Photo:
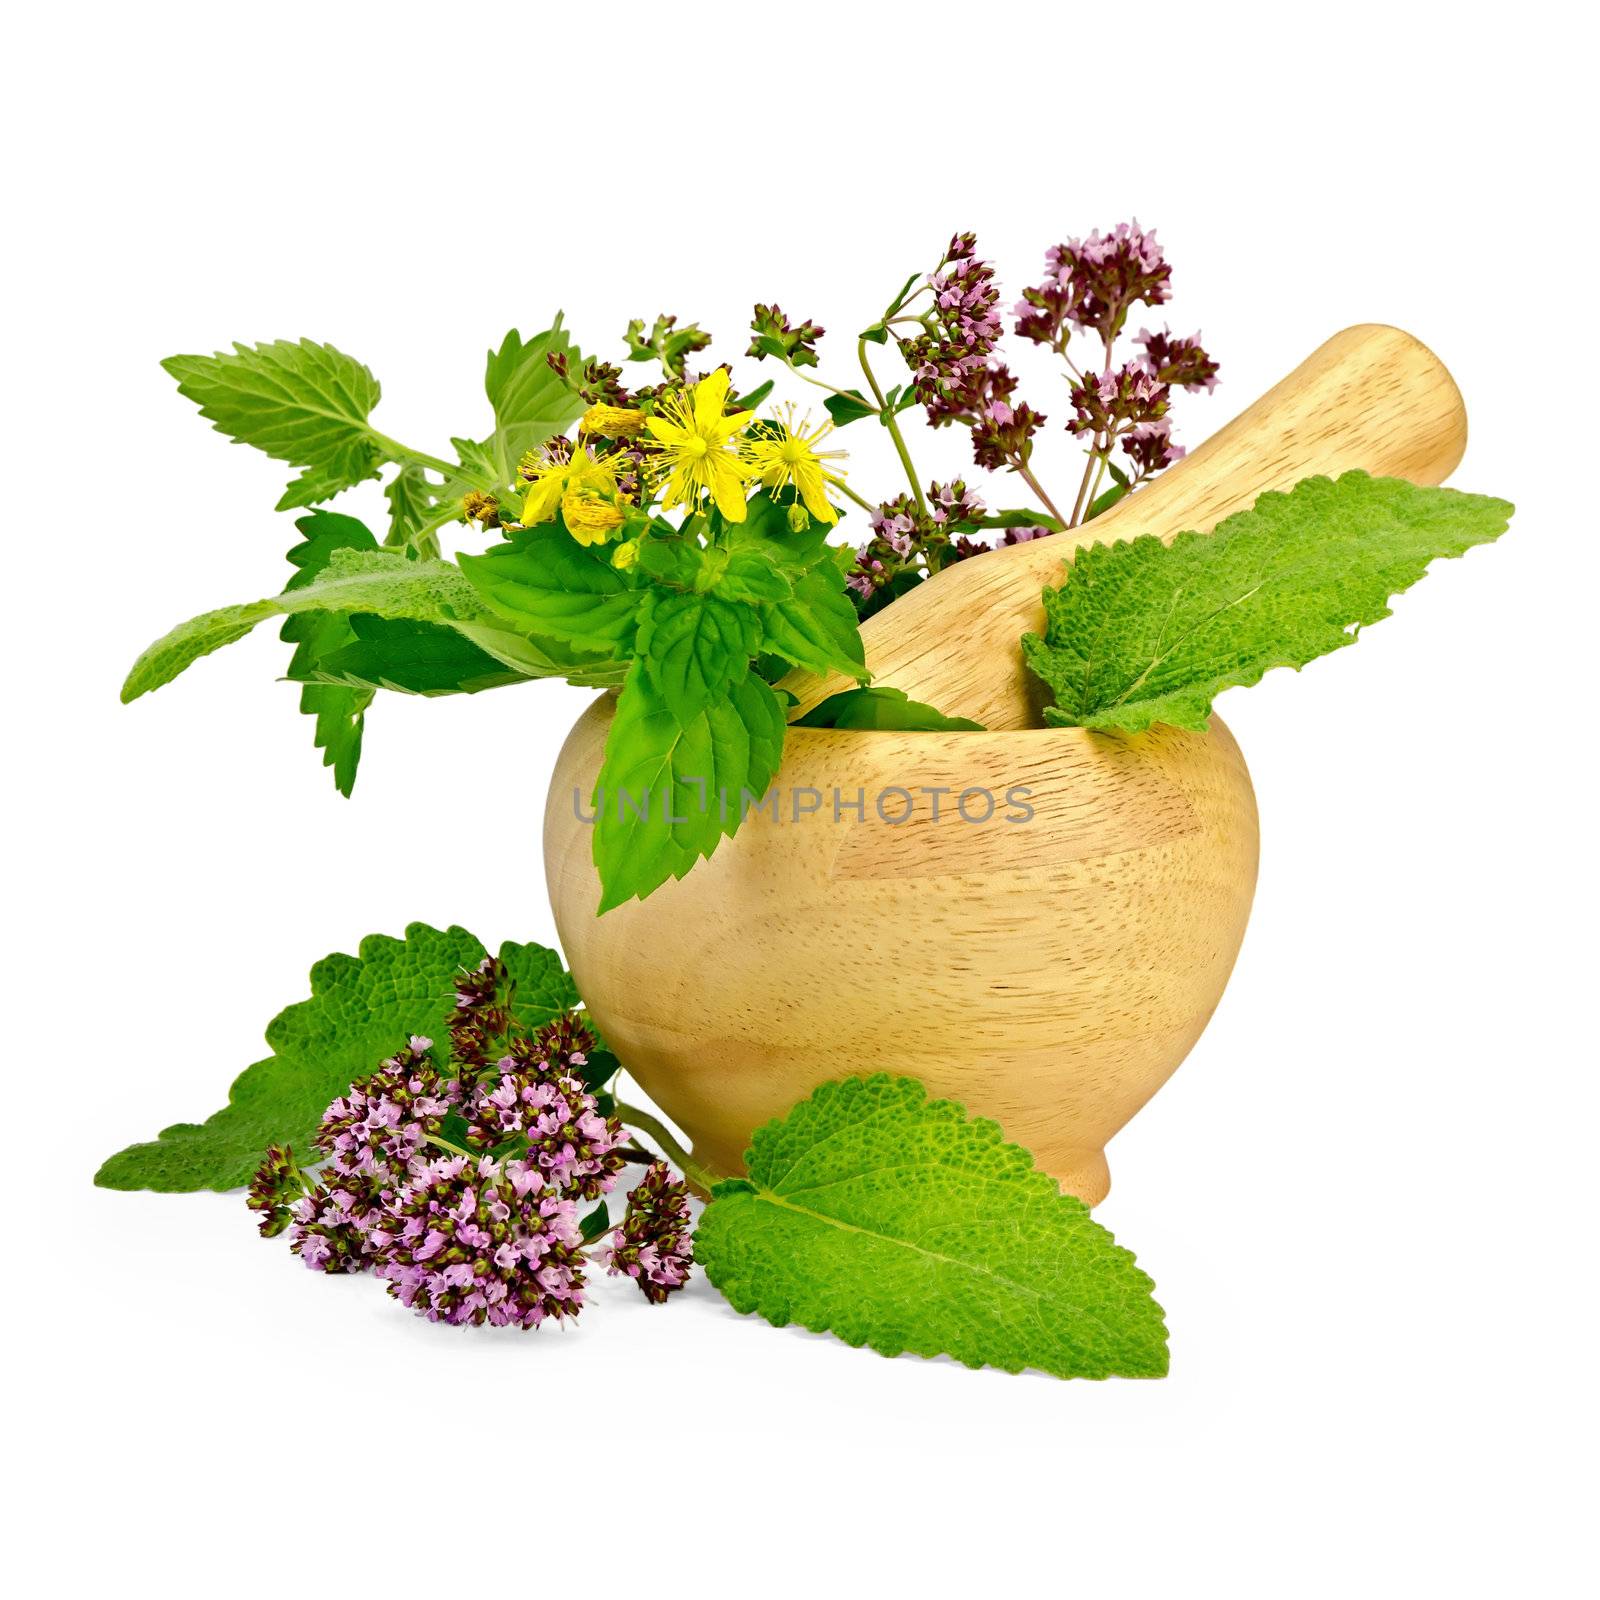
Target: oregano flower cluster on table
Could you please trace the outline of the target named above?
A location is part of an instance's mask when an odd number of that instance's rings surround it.
[[[447,1063],[440,1064],[430,1038],[414,1034],[405,1047],[328,1104],[315,1133],[316,1171],[304,1171],[288,1144],[269,1148],[246,1196],[266,1238],[288,1231],[291,1249],[309,1268],[327,1273],[373,1272],[401,1303],[434,1321],[534,1328],[548,1318],[573,1318],[583,1306],[586,1268],[597,1258],[613,1272],[628,1274],[655,1304],[686,1283],[691,1262],[686,1185],[663,1164],[629,1148],[610,1096],[597,1086],[616,1071],[615,1060],[602,1052],[594,1070],[595,1040],[571,1012],[529,1034],[516,1022],[506,964],[490,955],[456,980]],[[628,1198],[624,1219],[612,1230],[604,1201],[630,1158],[649,1160],[645,1177]],[[585,1217],[579,1203],[598,1203]]]

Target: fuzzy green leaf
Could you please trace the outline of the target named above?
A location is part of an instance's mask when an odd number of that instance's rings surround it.
[[[738,1312],[756,1312],[779,1327],[794,1322],[885,1354],[950,1355],[967,1366],[1041,1370],[1061,1377],[1160,1376],[1167,1371],[1166,1329],[1150,1280],[1078,1199],[1064,1195],[991,1120],[972,1119],[953,1101],[931,1101],[917,1081],[880,1075],[825,1084],[786,1116],[757,1129],[746,1157],[747,1179],[719,1183],[695,1233],[695,1257]]]
[[[904,691],[886,686],[874,686],[850,690],[828,697],[803,716],[790,723],[794,727],[848,729],[883,731],[982,731],[983,725],[969,719],[946,717],[931,706],[909,699]]]
[[[1455,556],[1504,532],[1513,509],[1506,501],[1351,471],[1337,479],[1309,478],[1287,493],[1268,493],[1206,534],[1182,532],[1167,546],[1153,536],[1076,551],[1064,586],[1045,591],[1046,635],[1023,637],[1025,660],[1055,693],[1046,720],[1061,725],[1140,731],[1158,722],[1196,730],[1206,727],[1214,695],[1229,687],[1253,684],[1275,666],[1295,667],[1354,642],[1360,628],[1391,615],[1387,600],[1419,579],[1434,558]]]
[[[287,1008],[268,1026],[266,1038],[274,1054],[246,1069],[231,1087],[228,1104],[202,1124],[179,1124],[163,1130],[155,1141],[132,1146],[104,1162],[94,1181],[105,1188],[175,1191],[234,1188],[248,1181],[268,1144],[294,1143],[303,1159],[311,1156],[310,1140],[327,1104],[416,1034],[433,1038],[441,1058],[454,999],[453,979],[487,954],[480,942],[459,926],[440,931],[420,923],[407,927],[403,941],[380,935],[362,940],[357,957],[333,954],[311,969],[311,998]],[[578,1003],[575,988],[554,952],[537,945],[507,944],[498,952],[516,985],[512,1009],[522,1027],[537,1028]]]
[[[313,582],[275,597],[220,609],[189,620],[149,647],[134,665],[121,691],[124,703],[169,682],[199,658],[245,636],[258,623],[274,615],[291,616],[307,612],[340,613],[366,612],[382,617],[440,623],[487,618],[489,614],[458,567],[444,560],[410,560],[397,551],[334,550]]]
[[[748,668],[724,698],[711,702],[684,724],[654,685],[643,663],[635,661],[619,699],[592,799],[594,860],[602,883],[601,913],[637,896],[641,900],[669,878],[682,878],[698,858],[711,856],[723,836],[731,836],[740,824],[746,793],[752,804],[764,795],[781,761],[784,732],[783,704],[768,684]]]
[[[310,505],[374,475],[389,455],[366,420],[381,396],[380,385],[365,366],[332,347],[304,339],[248,346],[236,343],[233,353],[170,356],[161,365],[178,383],[179,389],[221,433],[306,471],[286,491],[279,508]]]

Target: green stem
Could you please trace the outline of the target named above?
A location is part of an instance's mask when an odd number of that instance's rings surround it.
[[[1052,517],[1059,523],[1063,521],[1060,511],[1040,484],[1029,467],[1025,463],[1017,465],[1015,469],[1047,509]]]
[[[486,493],[499,493],[501,487],[490,478],[481,476],[459,463],[450,463],[424,452],[417,451],[373,430],[371,434],[373,441],[393,459],[419,466],[439,474],[448,480],[452,478],[467,482]]]
[[[483,1152],[474,1152],[457,1145],[439,1135],[428,1135],[428,1142],[436,1147],[452,1154],[476,1160]]]
[[[622,1122],[649,1135],[661,1148],[669,1160],[678,1166],[693,1186],[708,1196],[717,1179],[693,1159],[661,1121],[646,1111],[618,1100],[616,1104],[616,1114]]]
[[[889,406],[870,366],[867,355],[867,340],[863,337],[858,342],[858,358],[883,421],[889,432],[904,469],[919,511],[926,517],[927,505],[919,479],[895,416]]]
[[[436,531],[460,516],[459,501],[452,500],[435,507],[429,518],[408,536],[399,535],[399,530],[392,528],[384,541],[385,547],[397,548],[410,543],[422,557],[438,557],[441,553]]]
[[[1097,445],[1091,452],[1078,490],[1068,528],[1079,526],[1080,515],[1085,506],[1087,493],[1091,483],[1097,461],[1100,459]]]
[[[870,513],[875,513],[878,508],[852,489],[842,479],[835,481],[834,485],[859,506]]]
[[[859,394],[853,394],[821,379],[810,375],[797,367],[790,361],[785,358],[785,364],[792,375],[814,386],[840,397],[856,402],[860,399]]]

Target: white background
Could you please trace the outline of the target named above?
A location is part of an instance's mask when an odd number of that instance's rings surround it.
[[[23,1337],[6,1404],[34,1593],[81,1581],[199,1596],[358,1581],[372,1595],[441,1583],[614,1591],[659,1571],[662,1592],[1202,1594],[1592,1594],[1578,1520],[1593,1499],[1594,1159],[1592,696],[1595,601],[1591,49],[1551,7],[1162,8],[769,6],[41,6],[12,19],[5,105],[11,282],[6,299],[8,962],[11,981],[8,1321]],[[382,378],[381,427],[428,449],[483,426],[482,350],[562,307],[587,350],[662,308],[705,323],[732,357],[756,297],[848,334],[959,228],[974,228],[1011,294],[1036,277],[1047,244],[1132,215],[1159,228],[1175,266],[1174,328],[1202,327],[1224,370],[1216,397],[1183,401],[1179,432],[1193,444],[1348,322],[1398,322],[1441,353],[1468,396],[1473,441],[1455,482],[1518,502],[1512,534],[1434,572],[1353,650],[1223,700],[1260,795],[1264,863],[1252,925],[1229,994],[1188,1064],[1110,1149],[1115,1189],[1100,1214],[1154,1275],[1173,1332],[1165,1382],[1063,1383],[875,1355],[736,1317],[702,1281],[661,1312],[611,1284],[574,1329],[480,1337],[412,1320],[368,1281],[325,1282],[260,1242],[237,1197],[107,1194],[88,1182],[109,1150],[214,1108],[314,959],[415,919],[466,924],[487,940],[551,938],[538,850],[543,793],[559,739],[586,696],[561,686],[374,708],[354,802],[320,768],[270,627],[129,709],[116,704],[120,675],[145,643],[190,613],[277,590],[292,529],[271,508],[286,470],[211,433],[156,366],[164,354],[302,334],[337,342]],[[858,484],[894,486],[880,438],[851,431]],[[959,439],[912,431],[928,471],[960,465]],[[1052,429],[1040,472],[1067,477],[1071,442]]]

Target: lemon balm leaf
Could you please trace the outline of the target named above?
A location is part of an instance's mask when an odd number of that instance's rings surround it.
[[[391,456],[386,442],[367,422],[382,393],[370,369],[332,346],[303,339],[250,345],[236,343],[232,353],[169,356],[161,365],[177,381],[180,392],[194,403],[219,432],[305,471],[286,490],[279,509],[312,504],[373,476]]]
[[[126,703],[171,681],[197,659],[245,636],[260,622],[275,615],[293,616],[305,613],[368,613],[381,617],[426,622],[483,621],[491,615],[457,565],[444,560],[412,560],[398,552],[344,548],[331,550],[321,571],[305,585],[259,601],[221,608],[184,622],[145,651],[128,674],[120,696]]]
[[[1140,731],[1158,722],[1196,730],[1206,727],[1214,696],[1226,688],[1253,684],[1275,666],[1295,667],[1354,642],[1360,628],[1390,616],[1389,599],[1422,577],[1432,559],[1458,555],[1505,532],[1513,507],[1503,500],[1350,471],[1337,478],[1311,477],[1286,493],[1268,493],[1206,534],[1186,531],[1166,544],[1153,537],[1077,550],[1062,587],[1045,590],[1046,633],[1023,636],[1024,658],[1055,695],[1046,719],[1060,725]]]
[[[964,1364],[1016,1372],[1030,1367],[1062,1377],[1161,1376],[1168,1366],[1166,1328],[1149,1278],[1075,1197],[1068,1196],[989,1120],[972,1118],[955,1102],[932,1099],[916,1080],[879,1075],[826,1084],[786,1115],[757,1129],[746,1157],[747,1178],[719,1183],[695,1233],[695,1254],[711,1281],[740,1313],[754,1312],[778,1326],[794,1323],[885,1354],[950,1355]]]
[[[227,1104],[201,1124],[180,1123],[107,1159],[95,1177],[102,1188],[177,1191],[235,1188],[247,1182],[268,1145],[291,1143],[302,1157],[310,1156],[310,1140],[328,1103],[416,1035],[430,1037],[441,1060],[455,997],[454,980],[488,953],[480,941],[460,926],[441,930],[416,922],[398,939],[377,934],[362,941],[357,955],[334,954],[312,967],[310,998],[284,1009],[266,1029],[271,1055],[247,1068],[232,1085]],[[506,943],[498,953],[515,985],[511,1007],[523,1028],[537,1028],[577,1005],[576,989],[555,952],[538,945]]]
[[[452,977],[482,960],[485,952],[478,940],[459,926],[442,931],[414,923],[401,939],[377,935],[362,941],[357,957],[337,953],[316,964],[311,971],[311,997],[282,1011],[266,1029],[271,1055],[247,1068],[231,1086],[227,1105],[200,1124],[178,1124],[163,1130],[153,1142],[135,1145],[108,1159],[94,1180],[103,1187],[178,1191],[233,1188],[247,1181],[268,1144],[294,1143],[303,1153],[327,1103],[417,1033],[440,1041],[454,1000]]]

